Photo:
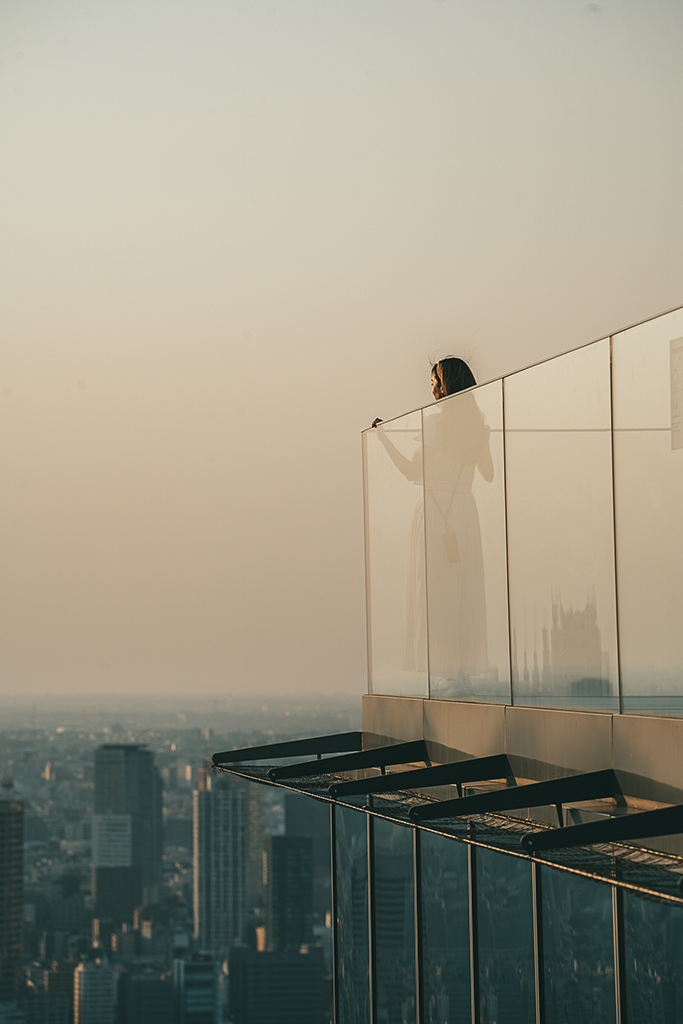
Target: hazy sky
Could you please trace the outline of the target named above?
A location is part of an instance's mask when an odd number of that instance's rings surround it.
[[[390,416],[429,402],[429,360],[449,352],[466,355],[483,381],[683,303],[683,60],[683,5],[677,0],[291,0],[0,0],[0,323],[0,523],[3,584],[0,593],[0,686],[5,694],[108,691],[224,693],[266,689],[364,691],[365,649],[360,432],[376,416]]]

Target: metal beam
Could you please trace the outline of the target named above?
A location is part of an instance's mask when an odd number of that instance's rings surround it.
[[[304,756],[311,754],[321,755],[327,753],[336,753],[344,751],[358,751],[362,749],[362,731],[349,732],[267,744],[217,753],[212,756],[214,766],[230,763],[252,760],[260,760],[272,758]]]
[[[526,834],[521,840],[522,846],[527,853],[532,854],[544,850],[568,848],[595,844],[676,834],[683,832],[683,804],[670,807],[620,816],[558,829]]]
[[[506,777],[514,785],[514,777],[506,754],[500,754],[487,757],[466,760],[382,776],[348,782],[332,784],[329,788],[330,795],[335,798],[353,795],[388,792],[421,787],[454,784],[460,789],[461,783]]]
[[[399,764],[414,761],[423,761],[429,765],[429,757],[424,739],[411,742],[387,745],[348,754],[272,768],[268,773],[271,780],[276,781],[289,778],[295,778],[351,770],[360,770],[374,767],[383,769],[388,765]]]
[[[412,807],[409,813],[412,820],[417,822],[428,819],[497,812],[525,807],[552,805],[560,806],[568,802],[577,802],[616,795],[620,791],[615,773],[611,768],[601,771],[571,776],[544,782],[505,788],[482,794]]]

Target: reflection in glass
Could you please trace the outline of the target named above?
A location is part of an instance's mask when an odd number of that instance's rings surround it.
[[[370,1024],[368,898],[367,820],[365,814],[337,806],[335,810],[336,824],[336,883],[337,915],[336,950],[340,1024]]]
[[[628,892],[624,892],[625,963],[626,977],[626,1002],[629,1022],[657,1022],[657,1024],[679,1024],[683,1018],[683,911],[682,907],[651,902]]]
[[[468,864],[467,847],[448,838],[427,832],[421,832],[423,978],[424,1021],[428,1024],[471,1024],[469,923]]]
[[[383,424],[363,434],[366,520],[366,562],[370,690],[375,693],[426,696],[428,691],[427,662],[427,638],[422,471],[421,413],[417,412]]]
[[[423,412],[426,545],[429,627],[430,696],[461,697],[471,700],[509,700],[509,660],[502,423],[502,385],[500,381],[443,400]]]
[[[477,847],[477,908],[480,993],[480,1024],[536,1024],[533,937],[533,918],[531,862]]]
[[[504,383],[508,542],[513,693],[517,703],[542,706],[618,710],[610,390],[610,352],[608,339],[507,377]]]
[[[546,1024],[572,1024],[576,1021],[598,1021],[602,1024],[616,1024],[616,1015],[611,886],[556,870],[542,868],[543,957]]]
[[[683,533],[681,529],[683,502],[683,311],[679,310],[614,336],[612,343],[614,420],[614,468],[622,694],[624,711],[669,714],[683,713],[683,645],[679,642],[683,615]]]
[[[382,1024],[414,1024],[416,1017],[415,942],[413,849],[413,830],[382,819],[374,819],[374,877],[377,998],[377,1015]]]

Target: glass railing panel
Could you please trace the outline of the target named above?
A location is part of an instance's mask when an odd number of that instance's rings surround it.
[[[377,1020],[389,1024],[415,1024],[416,1018],[415,931],[414,894],[413,829],[374,817],[374,918]]]
[[[617,656],[612,477],[609,338],[507,377],[504,382],[509,586],[513,701],[521,704],[594,710],[618,710]]]
[[[370,1024],[369,952],[367,819],[364,813],[336,806],[335,810],[336,826],[336,972],[338,987],[339,1024]]]
[[[365,513],[367,608],[368,613],[369,689],[371,693],[423,696],[428,695],[427,642],[421,411],[382,424],[363,434]]]
[[[571,1024],[575,1021],[598,1021],[602,1024],[616,1024],[616,999],[614,965],[612,891],[611,887],[574,874],[542,868],[543,989],[545,1004],[545,1024]]]
[[[468,847],[447,837],[421,830],[420,841],[422,928],[423,1019],[426,1024],[470,1024],[472,1018],[470,966],[470,929],[468,867]]]
[[[423,411],[426,561],[430,681],[430,696],[506,703],[510,698],[503,442],[502,381],[497,381],[448,398]]]
[[[683,907],[652,902],[627,891],[624,894],[624,922],[626,997],[629,1021],[657,1022],[657,1024],[680,1024],[683,1010]]]
[[[678,310],[612,337],[614,429],[614,465],[620,660],[624,712],[683,714],[683,645],[680,638],[683,618],[683,397],[683,311]]]

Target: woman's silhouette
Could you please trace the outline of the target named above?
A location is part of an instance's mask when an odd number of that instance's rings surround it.
[[[400,453],[379,426],[378,437],[397,469],[410,481],[425,485],[425,499],[417,504],[411,526],[406,577],[406,602],[403,665],[406,670],[426,671],[427,638],[425,577],[429,588],[429,652],[430,674],[439,692],[451,694],[471,691],[471,677],[485,672],[488,666],[483,556],[478,512],[472,490],[475,469],[489,483],[493,478],[493,466],[489,446],[490,431],[472,393],[424,413],[423,446],[418,446],[410,459]],[[450,356],[432,367],[432,392],[437,402],[477,384],[469,366],[462,360]],[[425,573],[425,529],[428,558]]]

